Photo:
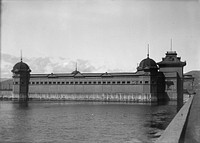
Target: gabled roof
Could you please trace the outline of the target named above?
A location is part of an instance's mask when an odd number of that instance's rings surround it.
[[[79,77],[83,78],[84,76],[82,73],[79,72],[73,76],[78,78]]]
[[[138,74],[137,73],[129,72],[123,72],[119,73],[121,72],[115,73],[106,73],[108,72],[104,73],[80,73],[80,72],[76,74],[68,73],[59,73],[43,74],[31,74],[30,77],[33,78],[99,78],[110,77],[108,78],[115,77],[123,77],[138,76]]]
[[[103,77],[113,77],[111,74],[106,72],[107,73],[104,73],[100,76]]]

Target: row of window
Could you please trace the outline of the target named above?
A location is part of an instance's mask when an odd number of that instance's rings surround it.
[[[57,81],[58,82],[54,81],[43,81],[45,82],[41,81],[40,82],[38,81],[33,81],[28,83],[33,85],[36,84],[141,84],[144,82],[140,81],[70,81],[66,82],[62,81],[63,82]],[[144,81],[145,84],[147,84],[150,82],[148,81]],[[17,82],[13,83],[16,84],[20,84]],[[23,82],[22,84],[24,84]]]

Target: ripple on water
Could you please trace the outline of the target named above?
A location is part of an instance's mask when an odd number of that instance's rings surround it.
[[[143,105],[132,104],[92,103],[55,102],[31,102],[26,106],[20,106],[11,102],[1,101],[0,112],[1,112],[0,121],[0,142],[75,142],[79,142],[83,143],[94,142],[112,142],[119,143],[124,142],[128,143],[137,142],[153,142],[162,132],[166,127],[176,112],[176,107],[167,105],[161,106],[153,106],[142,104]]]

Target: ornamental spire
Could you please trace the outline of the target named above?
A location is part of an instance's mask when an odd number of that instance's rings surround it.
[[[22,63],[22,50],[20,50],[20,59]]]
[[[147,58],[149,58],[149,43],[148,45],[148,49],[147,54]]]
[[[172,53],[172,37],[171,40],[170,50]]]
[[[76,64],[75,71],[78,71],[77,66],[77,61]]]

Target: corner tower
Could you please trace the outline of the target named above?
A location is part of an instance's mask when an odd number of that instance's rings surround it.
[[[159,97],[161,88],[158,88],[159,80],[160,75],[158,71],[159,68],[158,67],[156,63],[153,59],[149,58],[149,53],[148,53],[146,58],[142,60],[137,68],[137,74],[140,80],[141,87],[142,89],[142,93],[146,95],[150,95],[151,101],[151,102],[155,102],[159,101]]]
[[[28,101],[28,91],[29,85],[30,73],[31,71],[28,65],[22,61],[22,58],[21,61],[14,65],[13,70],[12,68],[13,76],[13,98],[16,99],[20,100],[21,101]]]
[[[172,50],[167,52],[165,57],[161,59],[163,60],[162,61],[157,63],[159,65],[160,71],[161,73],[162,71],[165,77],[165,91],[167,94],[170,100],[177,100],[180,104],[181,107],[183,103],[183,68],[186,64],[186,62],[182,62],[180,57],[177,57],[177,55],[176,51],[172,51]]]

